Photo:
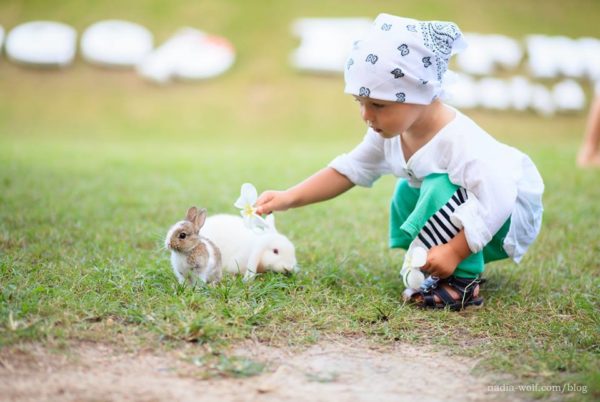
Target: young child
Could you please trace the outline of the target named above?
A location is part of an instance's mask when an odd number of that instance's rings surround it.
[[[257,202],[257,213],[270,213],[321,201],[337,196],[356,185],[370,187],[382,174],[393,174],[399,178],[391,203],[390,216],[390,247],[408,249],[418,245],[428,249],[427,261],[422,270],[430,275],[421,288],[405,291],[404,296],[422,307],[459,309],[472,305],[482,305],[483,299],[479,295],[479,278],[484,269],[484,263],[509,257],[518,262],[537,235],[541,226],[543,180],[529,157],[516,149],[498,142],[466,116],[441,102],[442,83],[450,56],[465,46],[460,30],[455,24],[448,22],[427,22],[382,14],[377,17],[365,38],[355,43],[345,67],[345,92],[354,95],[360,106],[361,116],[368,126],[364,139],[355,149],[334,159],[327,167],[288,190],[263,192]]]

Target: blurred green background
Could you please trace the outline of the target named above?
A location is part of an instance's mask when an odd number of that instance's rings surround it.
[[[600,37],[600,26],[597,22],[600,6],[598,1],[480,1],[263,1],[178,1],[19,1],[1,0],[0,5],[0,22],[7,30],[19,23],[35,19],[57,20],[73,25],[81,33],[88,25],[101,19],[120,18],[140,23],[152,31],[158,45],[182,26],[190,26],[228,37],[237,49],[237,62],[226,75],[205,82],[183,83],[160,87],[145,82],[132,71],[103,70],[87,64],[80,59],[73,66],[60,71],[41,71],[18,67],[3,59],[0,65],[0,118],[2,135],[50,138],[55,137],[149,140],[192,141],[196,144],[215,140],[267,142],[291,139],[292,144],[305,144],[309,141],[348,139],[351,145],[360,137],[363,127],[351,99],[343,95],[342,77],[319,77],[297,74],[288,63],[289,54],[299,43],[289,30],[293,19],[301,17],[340,17],[361,16],[373,18],[381,11],[424,19],[443,19],[456,21],[464,32],[500,33],[519,39],[530,33]],[[548,121],[534,116],[502,114],[484,114],[482,123],[496,135],[509,135],[531,125],[531,136],[540,135]],[[583,124],[582,116],[556,119],[570,127],[568,138],[579,137]]]

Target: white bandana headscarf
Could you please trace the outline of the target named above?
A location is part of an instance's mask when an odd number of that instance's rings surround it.
[[[458,26],[452,22],[422,21],[385,14],[380,14],[375,20],[373,26],[364,38],[355,43],[345,66],[345,92],[354,95],[396,102],[428,105],[442,94],[442,81],[446,72],[450,56],[465,48],[466,43]]]

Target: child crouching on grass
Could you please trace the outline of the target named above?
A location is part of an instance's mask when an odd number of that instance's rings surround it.
[[[367,36],[354,44],[345,68],[345,92],[353,95],[360,106],[361,116],[369,127],[362,141],[351,153],[339,155],[327,167],[288,190],[263,192],[257,202],[257,213],[262,214],[302,206],[338,196],[356,185],[370,187],[382,174],[392,174],[399,178],[391,201],[390,218],[390,247],[408,249],[418,246],[428,249],[426,264],[422,268],[429,276],[420,288],[404,291],[404,297],[421,307],[461,309],[467,306],[480,306],[484,300],[479,294],[480,277],[485,263],[510,257],[518,263],[538,234],[541,226],[543,181],[535,166],[528,156],[516,149],[498,142],[469,118],[441,101],[442,83],[450,56],[465,46],[460,30],[455,24],[448,22],[427,22],[382,14],[377,17]]]

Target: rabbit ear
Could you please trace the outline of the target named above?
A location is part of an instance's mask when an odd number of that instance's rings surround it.
[[[193,206],[187,210],[186,220],[189,221],[193,224],[195,231],[199,231],[202,226],[203,226],[206,219],[207,213],[206,209],[202,208],[203,209],[198,209],[197,207]]]
[[[269,229],[276,232],[275,219],[274,214],[270,213],[272,214],[267,215],[267,216],[265,219]]]
[[[204,225],[207,215],[207,210],[203,208],[198,211],[198,212],[193,222],[196,229],[197,230],[199,231],[202,226]]]
[[[186,219],[187,221],[194,222],[198,214],[198,210],[197,207],[193,206],[189,208],[187,212]]]

